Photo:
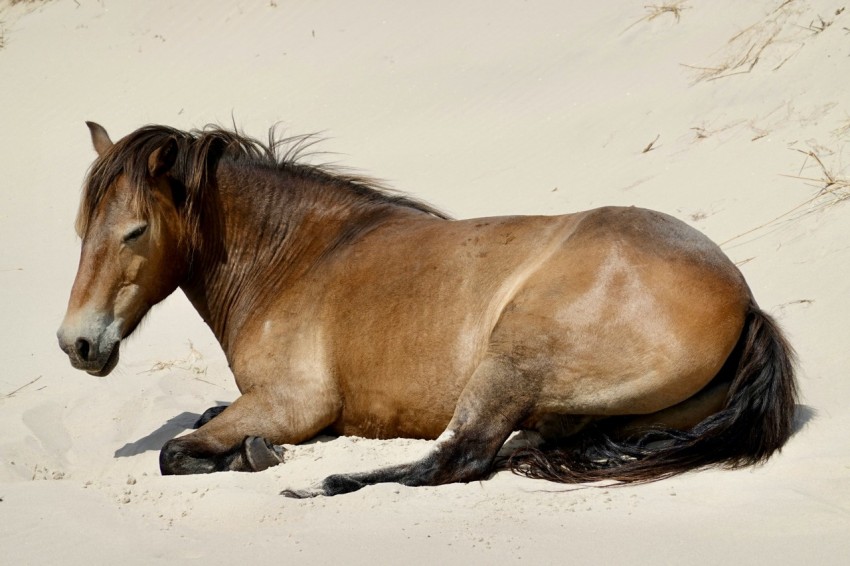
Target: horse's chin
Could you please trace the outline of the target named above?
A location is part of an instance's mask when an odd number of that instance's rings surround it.
[[[94,370],[92,369],[86,370],[88,374],[98,377],[106,377],[116,367],[119,360],[120,341],[116,341],[104,365],[100,369]]]

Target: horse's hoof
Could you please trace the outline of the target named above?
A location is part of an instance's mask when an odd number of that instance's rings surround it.
[[[246,438],[243,444],[243,452],[246,460],[252,470],[256,472],[262,471],[270,467],[283,463],[285,449],[281,446],[274,445],[264,438],[251,436]]]
[[[203,426],[223,412],[227,407],[227,405],[223,406],[218,406],[212,407],[206,410],[198,419],[193,426],[194,429],[197,429]]]
[[[313,498],[322,495],[324,495],[322,491],[317,489],[307,489],[301,490],[289,489],[285,489],[279,493],[285,497],[295,499],[304,499]]]

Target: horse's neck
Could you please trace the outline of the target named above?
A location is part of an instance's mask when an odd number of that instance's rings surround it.
[[[193,255],[190,275],[182,288],[227,351],[233,337],[251,315],[261,311],[291,283],[308,271],[355,228],[367,224],[375,211],[369,207],[353,207],[342,198],[334,198],[334,190],[324,190],[312,180],[301,179],[282,172],[272,171],[248,172],[222,166],[218,169],[215,202],[205,208],[201,229],[201,248]],[[382,210],[382,217],[389,216]]]

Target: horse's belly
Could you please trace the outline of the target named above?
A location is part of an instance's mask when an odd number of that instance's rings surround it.
[[[380,339],[370,340],[361,335],[349,338],[353,342],[338,359],[340,384],[345,401],[343,411],[334,427],[339,433],[378,438],[405,437],[433,439],[443,432],[451,419],[464,388],[487,351],[491,336],[492,323],[481,323],[480,312],[461,316],[417,317],[396,321],[392,331],[381,335]],[[427,324],[411,322],[431,319],[438,322]]]
[[[396,411],[389,407],[383,407],[374,403],[359,410],[350,411],[330,427],[332,431],[340,435],[379,439],[400,438],[417,438],[431,440],[436,439],[446,428],[451,418],[451,414],[436,415],[432,414],[425,418],[420,414],[412,414],[405,411]]]
[[[376,371],[360,378],[360,387],[346,386],[344,406],[339,418],[332,428],[336,433],[373,438],[391,438],[400,437],[434,439],[442,433],[451,419],[465,381],[451,372],[437,371],[423,373],[413,372],[399,375],[413,376],[413,379],[399,379],[380,371]]]

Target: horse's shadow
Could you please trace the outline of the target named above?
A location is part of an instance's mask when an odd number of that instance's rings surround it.
[[[795,407],[795,412],[792,427],[792,436],[800,432],[808,426],[810,422],[816,419],[817,415],[817,411],[812,407],[808,405],[798,403]]]
[[[196,413],[188,412],[183,412],[169,419],[158,428],[147,435],[135,441],[126,444],[115,451],[114,458],[121,458],[134,456],[149,451],[159,451],[165,443],[186,430],[194,428],[201,415]],[[217,402],[217,406],[225,406],[229,404],[225,402]]]

